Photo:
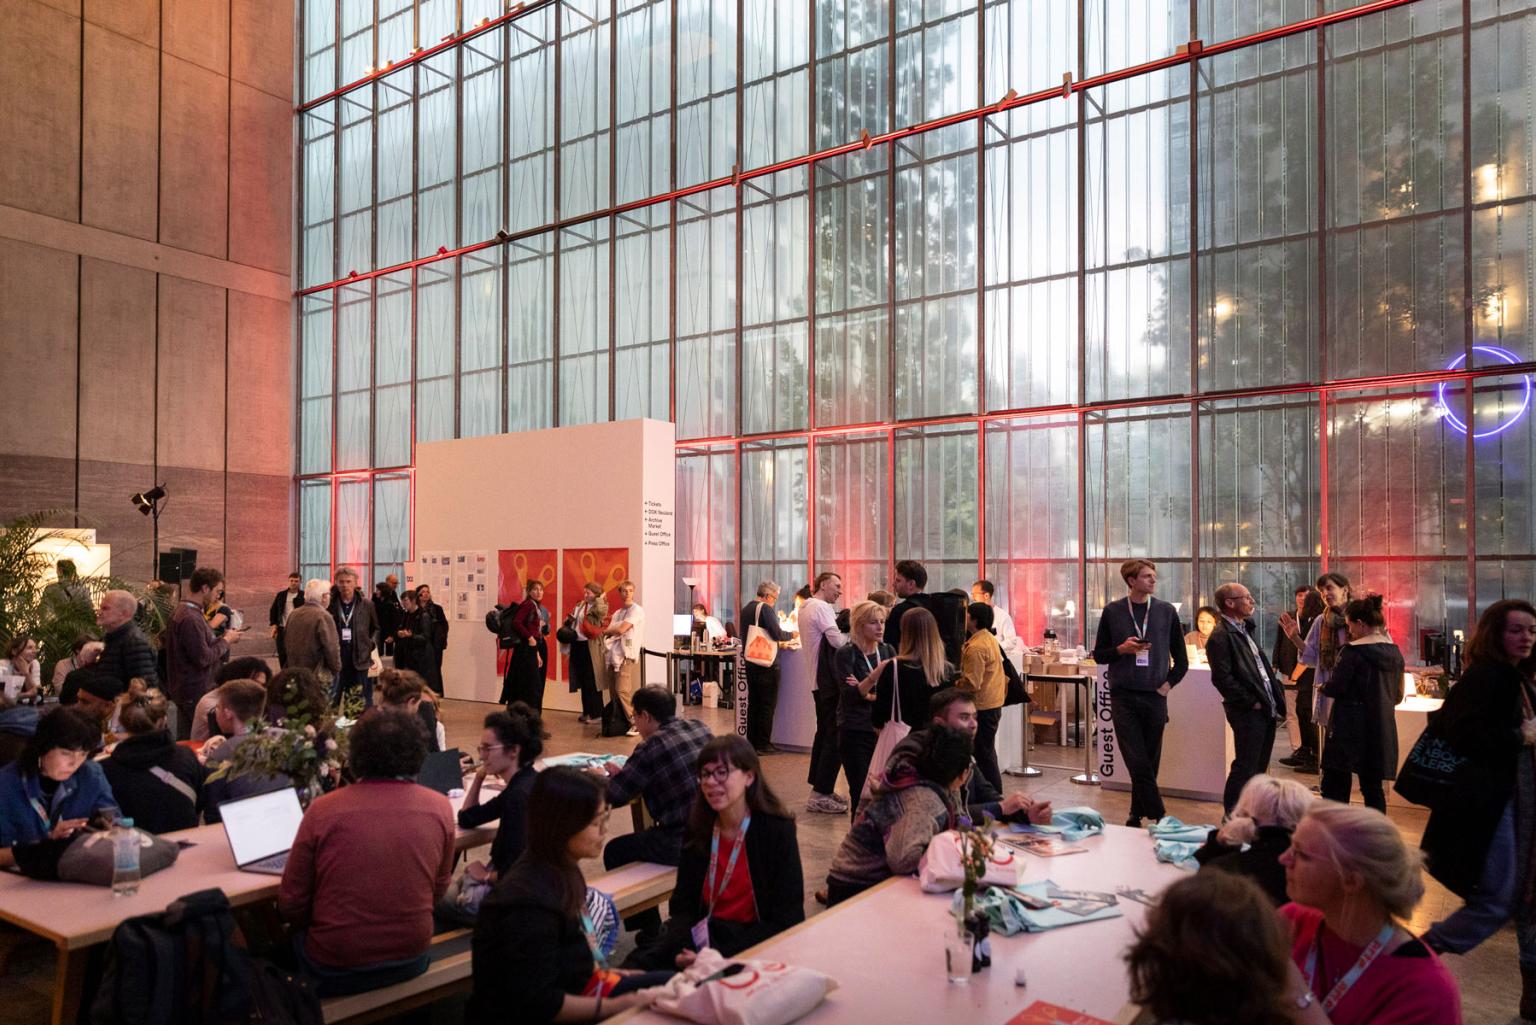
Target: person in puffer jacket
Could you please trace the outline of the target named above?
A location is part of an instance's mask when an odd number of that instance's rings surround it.
[[[858,816],[832,861],[827,880],[828,903],[834,905],[892,876],[915,873],[933,835],[956,826],[962,812],[961,796],[972,769],[972,739],[968,732],[937,724],[924,731],[919,745],[898,745],[887,764],[884,779],[872,789],[872,799],[860,807]]]
[[[0,768],[16,760],[36,730],[40,714],[39,709],[33,706],[16,705],[0,695]]]

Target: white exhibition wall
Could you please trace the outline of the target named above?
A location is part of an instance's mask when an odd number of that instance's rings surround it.
[[[446,694],[454,698],[496,702],[502,687],[496,668],[496,638],[485,626],[481,610],[495,600],[498,551],[554,549],[628,548],[630,577],[637,586],[637,600],[647,611],[643,646],[660,651],[671,647],[674,582],[674,424],[640,419],[420,444],[416,450],[414,551],[419,561],[428,553],[488,553],[489,598],[483,606],[459,607],[454,595],[441,592],[430,571],[418,562],[413,573],[433,586],[434,596],[452,620],[443,669]],[[545,708],[579,711],[579,695],[569,693],[566,684],[551,679],[545,691]],[[561,613],[551,592],[543,603],[551,610],[553,631]]]

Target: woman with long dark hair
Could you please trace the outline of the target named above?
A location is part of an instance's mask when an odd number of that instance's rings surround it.
[[[535,710],[541,710],[548,669],[548,646],[544,636],[547,632],[542,604],[544,586],[537,580],[528,582],[524,599],[520,604],[504,613],[508,618],[502,635],[512,643],[500,701],[506,706],[520,700]]]
[[[712,738],[697,755],[699,792],[690,817],[671,904],[671,916],[659,940],[635,958],[644,967],[685,967],[693,962],[697,950],[707,945],[729,957],[804,920],[802,867],[794,820],[763,777],[758,755],[744,738],[732,734]]]
[[[600,723],[602,718],[603,701],[597,673],[602,665],[601,634],[607,614],[607,604],[600,584],[589,581],[584,587],[582,599],[575,607],[571,616],[579,639],[569,646],[569,675],[572,688],[580,692],[582,709],[578,722],[583,724]]]
[[[1325,606],[1323,613],[1317,617],[1304,637],[1291,631],[1300,625],[1288,614],[1280,616],[1280,623],[1301,649],[1300,662],[1315,671],[1313,683],[1313,721],[1319,729],[1327,729],[1329,701],[1323,692],[1349,639],[1344,613],[1344,608],[1353,597],[1349,579],[1336,571],[1321,575],[1315,584]]]
[[[609,811],[602,781],[576,769],[555,766],[539,773],[528,797],[528,841],[525,851],[482,904],[473,937],[472,970],[473,990],[465,1017],[476,1025],[542,1025],[546,1023],[593,1022],[632,1007],[648,1006],[651,996],[643,988],[661,983],[670,974],[612,971],[597,957],[598,942],[585,911],[586,885],[579,862],[601,856]]]
[[[1514,919],[1522,978],[1521,1017],[1536,1020],[1536,839],[1536,619],[1536,606],[1521,600],[1501,600],[1491,605],[1481,616],[1466,650],[1466,669],[1451,689],[1434,724],[1455,754],[1467,759],[1463,792],[1433,808],[1421,842],[1431,875],[1464,900],[1464,906],[1426,932],[1425,941],[1438,952],[1464,954]]]
[[[1295,616],[1283,615],[1277,627],[1272,663],[1278,672],[1287,674],[1284,682],[1287,689],[1293,691],[1287,722],[1292,731],[1293,751],[1290,756],[1279,759],[1279,763],[1301,774],[1316,774],[1319,770],[1320,745],[1318,740],[1319,730],[1313,719],[1315,670],[1301,661],[1301,647],[1315,620],[1322,615],[1326,607],[1322,596],[1314,587],[1304,586],[1296,591],[1297,611]]]
[[[1383,780],[1396,779],[1398,752],[1394,706],[1403,699],[1404,660],[1397,646],[1387,637],[1380,594],[1350,601],[1343,611],[1350,640],[1339,657],[1324,691],[1333,704],[1322,762],[1321,794],[1326,799],[1349,803],[1352,774],[1358,776],[1364,804],[1386,814]]]

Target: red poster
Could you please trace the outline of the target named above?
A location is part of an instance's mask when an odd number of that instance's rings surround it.
[[[629,575],[629,548],[576,548],[563,550],[559,617],[561,621],[574,610],[587,583],[596,582],[601,585],[605,594],[610,613],[622,605],[616,589]]]
[[[544,585],[543,605],[551,610],[552,627],[558,625],[560,618],[554,612],[553,604],[557,598],[556,588],[558,555],[555,549],[515,550],[502,549],[498,554],[498,574],[497,603],[504,606],[517,604],[524,600],[527,584],[534,580]],[[558,679],[560,666],[552,630],[549,640],[551,663],[548,679]],[[497,671],[499,676],[505,674],[507,653],[498,648]]]
[[[1006,1025],[1113,1025],[1106,1020],[1081,1012],[1074,1011],[1043,1001],[1036,1001],[1009,1021]]]

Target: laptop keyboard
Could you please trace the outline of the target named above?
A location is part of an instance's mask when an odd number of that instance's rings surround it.
[[[245,868],[254,870],[278,873],[282,872],[288,859],[289,852],[284,852],[252,863]]]

